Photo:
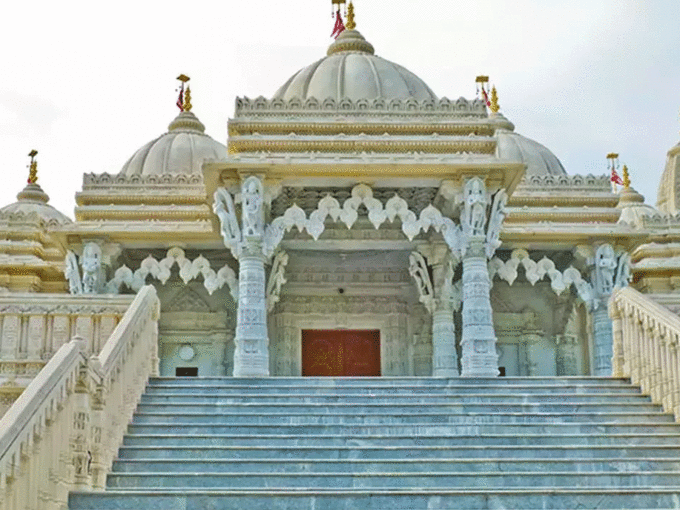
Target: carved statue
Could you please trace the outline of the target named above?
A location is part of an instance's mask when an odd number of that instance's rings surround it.
[[[500,190],[495,195],[490,217],[487,233],[486,255],[489,260],[494,254],[496,250],[501,244],[499,237],[503,222],[507,214],[506,205],[508,197],[505,190]]]
[[[478,235],[484,235],[484,229],[486,222],[486,211],[487,201],[484,183],[480,178],[472,178],[466,184],[464,190],[464,205],[465,227],[469,235],[475,236]]]
[[[280,299],[281,286],[286,283],[285,274],[285,268],[288,262],[289,258],[288,254],[284,250],[278,253],[274,259],[267,286],[267,307],[268,311],[271,311]]]
[[[617,260],[612,246],[608,244],[602,244],[597,250],[595,256],[595,288],[598,295],[603,296],[610,296],[614,287],[614,282],[617,266]]]
[[[409,272],[414,279],[418,290],[419,297],[419,301],[424,304],[430,313],[432,313],[434,309],[434,295],[433,288],[425,260],[421,254],[417,252],[411,252],[409,259],[410,264],[409,268]]]
[[[626,287],[631,279],[630,256],[628,253],[622,253],[618,258],[618,264],[615,282],[614,287],[619,288]]]
[[[69,282],[69,290],[71,294],[82,294],[83,290],[76,254],[69,250],[66,255],[65,260],[65,267],[64,272],[65,276]]]
[[[243,183],[242,190],[243,226],[243,233],[245,237],[251,237],[262,236],[264,229],[263,204],[263,189],[261,181],[256,176],[251,176]]]
[[[102,249],[97,243],[91,242],[85,245],[83,251],[81,258],[81,266],[83,271],[82,278],[82,292],[85,294],[95,294],[100,292],[104,283],[104,279],[102,263]]]
[[[238,251],[238,246],[241,240],[241,233],[232,197],[230,193],[225,188],[218,188],[214,195],[214,199],[213,210],[220,220],[221,228],[221,232],[225,245],[232,250],[232,252]]]

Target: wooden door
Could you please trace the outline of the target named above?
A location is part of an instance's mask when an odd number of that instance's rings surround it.
[[[302,330],[302,376],[380,376],[380,330]]]

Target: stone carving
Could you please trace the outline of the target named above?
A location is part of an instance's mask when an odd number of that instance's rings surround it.
[[[329,194],[320,200],[316,209],[310,213],[308,218],[303,209],[295,204],[286,210],[283,216],[277,217],[266,230],[265,235],[266,252],[269,252],[278,245],[286,232],[290,231],[294,226],[301,232],[305,229],[316,241],[325,229],[325,221],[329,217],[334,221],[342,221],[348,228],[352,227],[358,218],[358,209],[362,204],[368,211],[368,219],[377,230],[385,221],[393,222],[398,216],[401,220],[403,233],[411,240],[422,231],[426,232],[431,227],[437,232],[441,232],[448,245],[456,252],[460,250],[460,229],[451,219],[443,216],[440,211],[430,204],[422,210],[419,217],[409,209],[406,201],[396,194],[388,200],[384,207],[380,201],[373,197],[371,188],[363,184],[359,184],[352,189],[351,195],[342,205]]]
[[[411,98],[402,100],[395,99],[388,102],[381,98],[370,100],[363,100],[354,101],[348,98],[337,101],[331,98],[321,99],[309,98],[303,103],[300,99],[294,98],[288,100],[278,99],[268,99],[261,96],[254,99],[242,97],[236,99],[236,116],[243,116],[247,114],[256,115],[296,111],[311,114],[315,113],[328,115],[340,110],[345,114],[350,112],[354,114],[363,114],[379,112],[426,112],[431,115],[441,112],[449,116],[453,113],[486,117],[487,113],[485,103],[479,99],[468,100],[462,97],[456,100],[442,98],[437,101],[431,100],[417,101]]]
[[[461,221],[463,232],[466,236],[484,235],[484,229],[486,222],[486,215],[487,199],[484,182],[479,178],[473,178],[467,181],[464,190],[464,199],[463,210],[461,216]]]
[[[257,237],[262,236],[264,229],[263,192],[262,184],[259,178],[252,176],[246,179],[242,186],[242,204],[243,212],[242,216],[243,236],[248,237]]]
[[[147,276],[151,276],[165,284],[170,277],[172,268],[176,263],[179,268],[179,275],[185,285],[202,274],[204,281],[204,285],[210,294],[227,284],[234,301],[238,303],[238,280],[234,271],[227,264],[216,272],[210,267],[210,263],[205,257],[201,256],[192,261],[186,258],[184,251],[180,248],[174,247],[167,251],[166,257],[160,261],[150,255],[142,261],[139,269],[133,271],[124,265],[117,269],[112,280],[107,283],[107,290],[111,293],[119,293],[120,287],[124,284],[134,291],[141,289],[145,284]]]
[[[614,254],[614,250],[612,246],[608,244],[603,244],[597,248],[595,256],[595,288],[598,295],[605,296],[611,295],[614,287],[614,282],[617,266],[617,260]]]
[[[267,286],[267,310],[272,311],[276,303],[280,301],[281,286],[286,283],[285,272],[285,268],[289,260],[289,255],[284,251],[280,251],[274,259]]]
[[[221,233],[225,246],[231,250],[235,258],[239,258],[241,247],[241,234],[239,224],[231,194],[225,188],[218,188],[214,195],[214,199],[213,210],[220,220],[221,228]]]
[[[419,296],[419,301],[424,304],[429,313],[433,313],[435,304],[434,291],[425,260],[423,256],[417,252],[412,252],[409,257],[410,266],[409,267],[409,272],[415,281]]]
[[[80,266],[82,269],[82,277],[78,267],[78,257],[70,250],[66,253],[64,273],[69,282],[69,289],[72,294],[97,294],[104,291],[105,281],[104,269],[102,263],[102,250],[98,243],[90,242],[84,245],[82,254],[80,258]]]
[[[489,225],[487,230],[486,245],[486,255],[489,260],[492,257],[497,249],[501,244],[499,238],[502,225],[507,214],[506,204],[508,199],[505,190],[501,190],[495,194],[495,195],[489,220]]]

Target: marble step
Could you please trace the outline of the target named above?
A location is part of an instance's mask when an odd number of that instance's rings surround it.
[[[623,423],[614,421],[594,423],[557,423],[553,422],[517,423],[488,423],[478,420],[480,423],[457,424],[453,423],[441,424],[424,423],[389,425],[383,423],[348,426],[343,424],[293,425],[266,425],[255,423],[224,425],[187,423],[143,424],[133,423],[127,426],[130,434],[175,434],[180,433],[186,436],[197,434],[202,435],[286,434],[293,435],[346,434],[355,438],[376,433],[420,436],[439,435],[445,434],[450,435],[523,434],[521,433],[536,434],[613,433],[660,433],[673,434],[678,432],[678,426],[670,420],[663,422],[649,422],[641,419],[635,422]]]
[[[586,489],[548,488],[534,488],[525,486],[517,489],[483,490],[425,490],[421,489],[405,490],[336,490],[314,491],[306,490],[208,491],[187,491],[183,489],[147,492],[137,491],[111,491],[104,493],[74,492],[69,495],[69,510],[194,510],[217,509],[279,510],[443,510],[595,510],[612,510],[677,509],[680,498],[680,487],[663,489],[650,487]]]
[[[534,402],[518,403],[491,402],[487,403],[465,402],[461,403],[415,402],[386,402],[381,399],[374,399],[374,402],[364,403],[341,402],[335,403],[292,403],[288,405],[273,403],[263,405],[225,402],[201,403],[167,403],[141,402],[136,409],[139,414],[175,413],[179,415],[206,414],[215,414],[221,416],[229,416],[236,414],[245,416],[264,415],[295,415],[306,414],[312,416],[322,413],[343,415],[356,414],[368,415],[381,414],[422,414],[425,409],[430,414],[526,413],[617,413],[628,412],[653,414],[663,412],[661,405],[643,402],[604,403],[600,402],[548,403],[540,403]]]
[[[649,446],[680,447],[680,433],[670,434],[613,434],[609,433],[581,434],[495,434],[473,435],[454,434],[425,436],[401,435],[378,434],[360,436],[345,434],[330,435],[270,434],[254,435],[250,434],[236,435],[203,435],[167,434],[152,435],[130,434],[125,436],[120,453],[124,454],[128,448],[151,449],[161,454],[165,453],[163,449],[184,448],[195,450],[211,447],[217,448],[237,444],[244,447],[251,446],[283,447],[318,446],[380,446],[384,447],[395,446],[503,446],[508,447],[531,446],[586,446],[590,447],[627,445],[634,446]]]
[[[678,485],[680,478],[680,471],[649,472],[645,471],[616,472],[559,472],[555,471],[540,473],[519,471],[505,472],[430,472],[407,473],[389,472],[355,473],[338,472],[318,473],[292,473],[230,472],[216,473],[202,471],[178,473],[110,473],[107,478],[107,488],[160,489],[168,488],[197,489],[219,489],[238,488],[243,490],[273,488],[284,490],[289,488],[308,489],[389,489],[394,490],[407,487],[425,488],[442,490],[479,488],[490,489],[506,489],[516,487],[604,488],[609,487],[670,487]]]
[[[208,386],[215,387],[221,385],[236,386],[252,388],[261,387],[314,387],[335,388],[364,387],[385,388],[389,389],[406,386],[415,387],[423,387],[432,389],[445,387],[468,386],[490,386],[494,387],[513,386],[523,386],[530,387],[543,386],[558,387],[591,386],[595,388],[604,388],[612,386],[626,387],[630,388],[630,379],[619,378],[581,376],[572,377],[512,377],[478,378],[388,377],[277,377],[255,378],[213,377],[154,377],[149,380],[149,386],[165,385],[172,386]]]
[[[638,458],[611,460],[616,457],[586,459],[522,458],[495,459],[457,458],[430,459],[426,458],[406,459],[307,459],[302,452],[298,459],[235,459],[224,456],[220,458],[206,458],[199,455],[192,458],[184,458],[154,459],[144,458],[117,460],[113,463],[112,473],[197,473],[201,472],[216,473],[287,473],[291,474],[358,473],[391,472],[395,473],[448,472],[474,473],[479,472],[493,473],[520,472],[542,473],[555,472],[581,473],[586,472],[660,472],[671,471],[676,473],[680,472],[680,456],[672,459]]]
[[[497,412],[478,410],[474,412],[441,412],[423,410],[406,413],[373,411],[367,414],[343,413],[338,412],[333,414],[320,412],[314,413],[271,413],[267,414],[234,412],[136,412],[131,423],[138,425],[171,425],[178,426],[214,425],[217,433],[219,426],[258,425],[296,426],[341,425],[345,426],[362,425],[380,425],[388,427],[394,425],[440,425],[444,424],[455,425],[508,424],[541,423],[579,423],[584,424],[607,423],[673,423],[673,416],[669,414],[627,411],[617,412],[539,412],[532,410],[513,412]]]
[[[148,390],[142,395],[141,403],[227,403],[255,405],[265,405],[274,403],[285,406],[291,406],[297,403],[365,403],[375,402],[396,403],[403,401],[412,403],[421,402],[448,403],[493,403],[498,402],[511,404],[534,403],[560,403],[589,402],[626,403],[651,402],[649,396],[634,392],[601,394],[595,393],[522,393],[505,394],[499,393],[443,394],[419,392],[407,393],[386,393],[380,394],[369,392],[346,394],[336,393],[304,393],[296,394],[282,393],[276,394],[242,393],[224,394],[207,391],[196,392],[192,391],[180,392],[153,392]]]
[[[586,460],[594,458],[609,458],[613,460],[649,458],[660,458],[672,460],[680,458],[680,445],[668,446],[613,446],[599,447],[577,446],[524,446],[518,447],[496,446],[403,446],[389,447],[385,446],[309,447],[249,447],[236,445],[211,448],[175,448],[156,453],[159,456],[182,459],[193,458],[207,459],[215,458],[250,459],[333,460],[338,459],[375,459],[382,460],[419,459],[423,460],[459,458],[510,459],[521,457],[530,460],[534,458],[548,458],[556,460]],[[127,447],[122,447],[120,457],[129,457],[135,452],[131,451],[124,453]],[[147,451],[146,455],[152,454]]]

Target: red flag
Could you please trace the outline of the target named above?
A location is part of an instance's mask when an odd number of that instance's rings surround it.
[[[335,37],[336,38],[345,30],[345,26],[344,24],[339,9],[336,13],[336,20],[331,37]]]
[[[610,180],[611,182],[619,185],[623,185],[623,181],[621,177],[619,176],[614,167],[612,167]]]
[[[178,99],[176,103],[177,106],[180,110],[182,113],[184,110],[184,94],[183,83],[180,89],[179,95]]]
[[[488,108],[489,107],[491,106],[491,103],[488,97],[488,95],[486,91],[482,85],[481,90],[482,94]]]

